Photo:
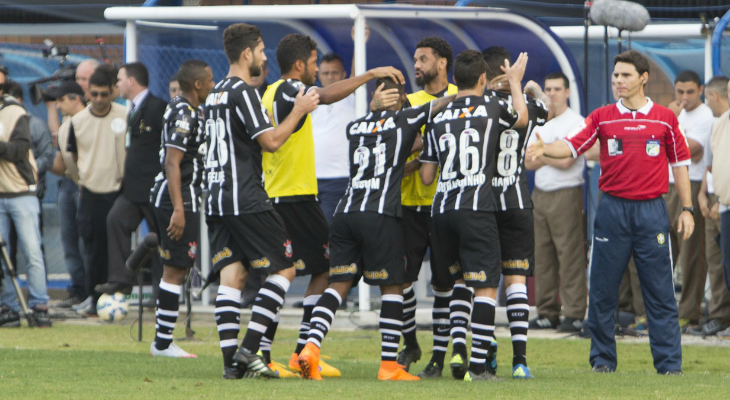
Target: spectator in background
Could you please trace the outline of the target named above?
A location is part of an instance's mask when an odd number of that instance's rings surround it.
[[[331,224],[334,212],[338,202],[347,189],[349,178],[349,144],[345,131],[347,124],[356,118],[355,109],[355,97],[354,93],[333,104],[319,106],[311,113],[315,155],[315,163],[318,191],[318,200],[329,225]],[[346,79],[347,75],[341,57],[333,52],[323,56],[319,68],[319,79],[322,86],[326,87],[336,82]]]
[[[180,86],[178,79],[176,75],[174,75],[170,77],[168,84],[169,97],[172,99],[176,97],[180,92],[181,91]]]
[[[0,125],[4,127],[0,133],[0,237],[9,238],[11,222],[15,227],[18,237],[19,246],[28,262],[28,284],[30,297],[29,306],[34,312],[36,321],[39,327],[50,327],[52,323],[48,317],[48,297],[46,288],[45,267],[41,249],[41,237],[39,227],[39,203],[36,195],[37,169],[31,148],[31,139],[27,112],[10,96],[5,93],[8,86],[7,68],[0,66]],[[14,288],[7,272],[2,284],[0,316],[0,327],[20,326],[19,307]]]
[[[534,212],[535,244],[535,286],[538,317],[531,322],[530,329],[557,328],[558,332],[577,332],[581,330],[587,307],[586,268],[583,245],[582,212],[583,193],[582,189],[585,158],[581,156],[577,158],[555,159],[542,156],[534,161],[528,157],[525,162],[527,170],[535,170],[535,188],[532,193]],[[550,98],[555,117],[538,130],[546,144],[563,139],[583,123],[584,118],[567,106],[570,91],[568,78],[561,72],[553,72],[545,78],[544,91]],[[562,304],[564,319],[560,322]],[[531,135],[530,143],[534,141],[535,136]]]
[[[92,104],[71,118],[67,148],[78,168],[80,192],[77,219],[79,235],[83,238],[85,247],[90,254],[86,290],[94,297],[86,309],[80,308],[79,313],[89,316],[96,316],[96,303],[100,295],[93,292],[96,285],[107,281],[108,250],[107,245],[107,218],[121,187],[124,171],[125,153],[125,135],[127,128],[125,107],[113,102],[112,93],[113,80],[109,74],[102,71],[96,71],[91,77],[89,83],[89,95]]]
[[[62,245],[66,269],[71,279],[71,285],[68,290],[69,296],[55,306],[61,308],[70,308],[77,305],[87,308],[91,302],[86,286],[86,276],[85,265],[88,259],[86,250],[81,244],[76,221],[77,212],[79,201],[79,173],[78,168],[67,148],[68,140],[72,117],[85,109],[85,94],[81,86],[74,82],[65,82],[48,94],[55,99],[55,102],[64,118],[57,135],[58,145],[54,162],[49,171],[60,176],[57,202]]]
[[[109,256],[108,260],[108,280],[94,289],[98,292],[112,294],[118,292],[130,294],[136,277],[126,268],[125,263],[131,254],[131,238],[144,218],[151,232],[158,232],[156,221],[149,199],[154,180],[161,170],[159,159],[161,132],[166,103],[148,91],[149,78],[148,71],[142,63],[136,62],[121,66],[117,76],[117,85],[121,96],[125,99],[131,101],[132,105],[127,115],[128,127],[126,134],[125,146],[127,150],[121,193],[116,199],[107,219]],[[157,257],[151,257],[153,284],[156,293],[162,273],[162,268]]]
[[[701,306],[704,295],[707,272],[707,262],[705,252],[705,237],[704,219],[699,211],[698,196],[706,168],[703,153],[703,149],[712,132],[713,114],[711,109],[701,101],[701,97],[704,87],[697,73],[689,69],[679,73],[675,80],[675,94],[676,100],[667,106],[675,113],[687,140],[692,160],[689,170],[692,200],[692,206],[696,211],[693,216],[696,232],[685,241],[678,237],[675,232],[678,225],[679,216],[682,211],[682,205],[674,184],[674,177],[670,168],[668,193],[664,196],[666,201],[671,225],[671,242],[674,265],[680,264],[682,274],[681,287],[681,297],[678,305],[681,330],[685,334],[690,327],[696,327],[701,317]]]
[[[709,319],[704,325],[689,329],[689,333],[696,336],[713,336],[730,325],[730,296],[725,285],[724,274],[722,264],[722,253],[719,244],[720,231],[719,208],[718,197],[714,192],[713,177],[712,172],[706,171],[698,197],[699,209],[705,221],[705,246],[711,295],[708,303]],[[717,118],[730,109],[728,101],[728,78],[723,76],[715,76],[705,85],[705,96],[708,106],[712,111],[717,124]],[[706,165],[710,166],[709,158],[710,150],[706,152]],[[709,140],[704,148],[709,149]]]

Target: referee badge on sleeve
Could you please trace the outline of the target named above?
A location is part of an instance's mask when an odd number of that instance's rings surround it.
[[[655,157],[659,155],[660,153],[660,148],[661,148],[659,140],[647,140],[646,145],[646,154],[651,157]]]

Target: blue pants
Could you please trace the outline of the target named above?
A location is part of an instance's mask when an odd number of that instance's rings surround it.
[[[318,179],[318,199],[328,224],[331,226],[336,207],[339,201],[343,196],[347,188],[349,182],[349,178],[332,178],[330,179]]]
[[[30,297],[27,305],[31,308],[38,306],[45,307],[49,299],[47,294],[45,265],[41,248],[41,236],[39,228],[39,217],[40,207],[38,199],[35,195],[26,195],[17,197],[0,198],[0,235],[4,238],[9,238],[10,224],[11,220],[17,233],[18,248],[24,255],[28,263],[27,267],[28,285]],[[20,307],[17,301],[16,294],[9,274],[6,273],[2,286],[2,294],[0,298],[0,304],[14,311],[19,311]]]
[[[681,369],[681,339],[672,276],[671,245],[669,237],[669,220],[664,198],[641,201],[627,200],[604,194],[600,200],[595,219],[590,282],[588,326],[592,336],[590,362],[592,366],[607,366],[612,369],[616,368],[617,360],[614,330],[619,288],[625,270],[632,254],[636,264],[648,318],[651,350],[657,372],[662,373]]]
[[[79,188],[72,180],[64,177],[60,179],[58,191],[58,203],[59,221],[65,265],[71,279],[71,286],[69,292],[81,299],[85,299],[88,295],[86,288],[85,253],[82,249],[81,239],[78,232],[76,218],[79,199]]]

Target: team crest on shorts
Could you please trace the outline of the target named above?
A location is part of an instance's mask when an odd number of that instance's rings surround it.
[[[196,241],[191,241],[193,242],[189,242],[189,247],[188,256],[193,259],[195,258],[197,251],[197,245]]]
[[[647,140],[646,145],[646,153],[648,156],[655,157],[659,155],[661,147],[660,142],[659,140]]]
[[[285,248],[285,255],[287,258],[291,258],[293,255],[293,250],[290,239],[289,241],[288,239],[283,245]]]
[[[662,246],[665,244],[666,240],[665,234],[663,233],[659,233],[656,235],[657,241],[657,243],[660,245],[658,246]]]

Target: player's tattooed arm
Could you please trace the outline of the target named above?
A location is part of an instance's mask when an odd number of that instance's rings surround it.
[[[374,112],[381,111],[388,109],[396,105],[399,99],[398,89],[394,88],[385,90],[382,90],[385,84],[381,84],[375,91],[373,94],[373,97],[370,104],[370,110]]]
[[[358,88],[371,80],[382,78],[391,78],[392,80],[401,84],[405,84],[405,79],[401,71],[393,67],[381,67],[372,69],[363,74],[339,81],[323,88],[318,87],[314,88],[320,95],[320,102],[323,104],[331,104],[340,100],[346,97],[352,93]]]
[[[431,116],[438,114],[442,110],[451,102],[456,98],[456,95],[445,96],[431,101]]]
[[[529,120],[527,106],[523,94],[521,85],[528,59],[527,53],[521,52],[514,64],[510,65],[509,60],[505,60],[504,66],[501,66],[502,71],[505,73],[509,81],[512,98],[512,104],[519,117],[513,127],[516,128],[521,128],[526,127]]]
[[[524,89],[524,93],[531,96],[536,99],[542,101],[548,109],[548,113],[547,120],[551,120],[555,115],[554,107],[549,97],[545,94],[540,86],[537,82],[531,80],[526,83]]]

